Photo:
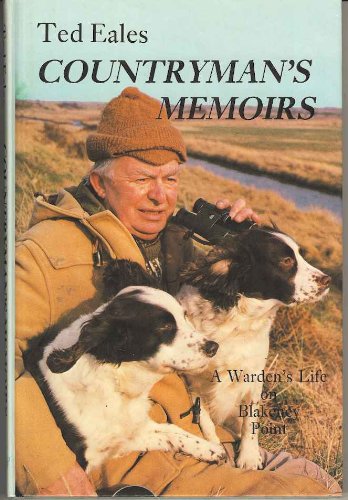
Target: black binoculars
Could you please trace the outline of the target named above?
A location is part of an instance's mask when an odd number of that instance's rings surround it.
[[[194,204],[192,212],[182,208],[177,213],[173,219],[174,223],[184,226],[191,231],[192,235],[195,233],[207,241],[197,240],[203,243],[207,243],[225,246],[235,234],[248,230],[256,223],[248,219],[240,223],[232,220],[229,215],[229,209],[219,209],[214,205],[199,197]]]

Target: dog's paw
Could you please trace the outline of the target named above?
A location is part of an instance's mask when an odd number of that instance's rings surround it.
[[[209,451],[211,455],[210,454],[209,462],[224,463],[227,461],[227,454],[225,448],[219,443],[220,444],[215,443],[211,443],[210,449]]]
[[[242,443],[237,460],[236,461],[236,466],[241,469],[252,470],[262,469],[263,467],[262,458],[259,449],[253,444],[246,443]]]

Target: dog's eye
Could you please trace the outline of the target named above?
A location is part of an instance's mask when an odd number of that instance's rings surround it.
[[[159,332],[162,334],[163,333],[172,332],[173,328],[173,324],[171,323],[167,323],[163,325],[159,328]]]
[[[295,263],[295,260],[291,257],[285,257],[280,260],[280,266],[286,269],[288,269],[292,268]]]
[[[173,339],[175,335],[175,328],[173,324],[172,323],[168,323],[163,325],[159,328],[158,332],[160,336],[161,342],[166,343],[170,343]]]

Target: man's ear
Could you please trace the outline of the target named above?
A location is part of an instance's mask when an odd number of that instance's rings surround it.
[[[89,179],[90,183],[92,186],[94,190],[100,198],[105,198],[105,188],[103,179],[100,174],[93,170],[90,174]]]

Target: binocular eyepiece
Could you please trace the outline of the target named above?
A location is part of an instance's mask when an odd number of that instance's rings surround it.
[[[211,244],[222,245],[228,244],[229,239],[233,238],[233,235],[248,230],[255,225],[255,222],[248,220],[238,223],[232,220],[229,215],[229,209],[219,209],[214,205],[199,197],[194,204],[192,213],[184,208],[179,210],[173,220],[174,223],[181,225],[205,239]]]

